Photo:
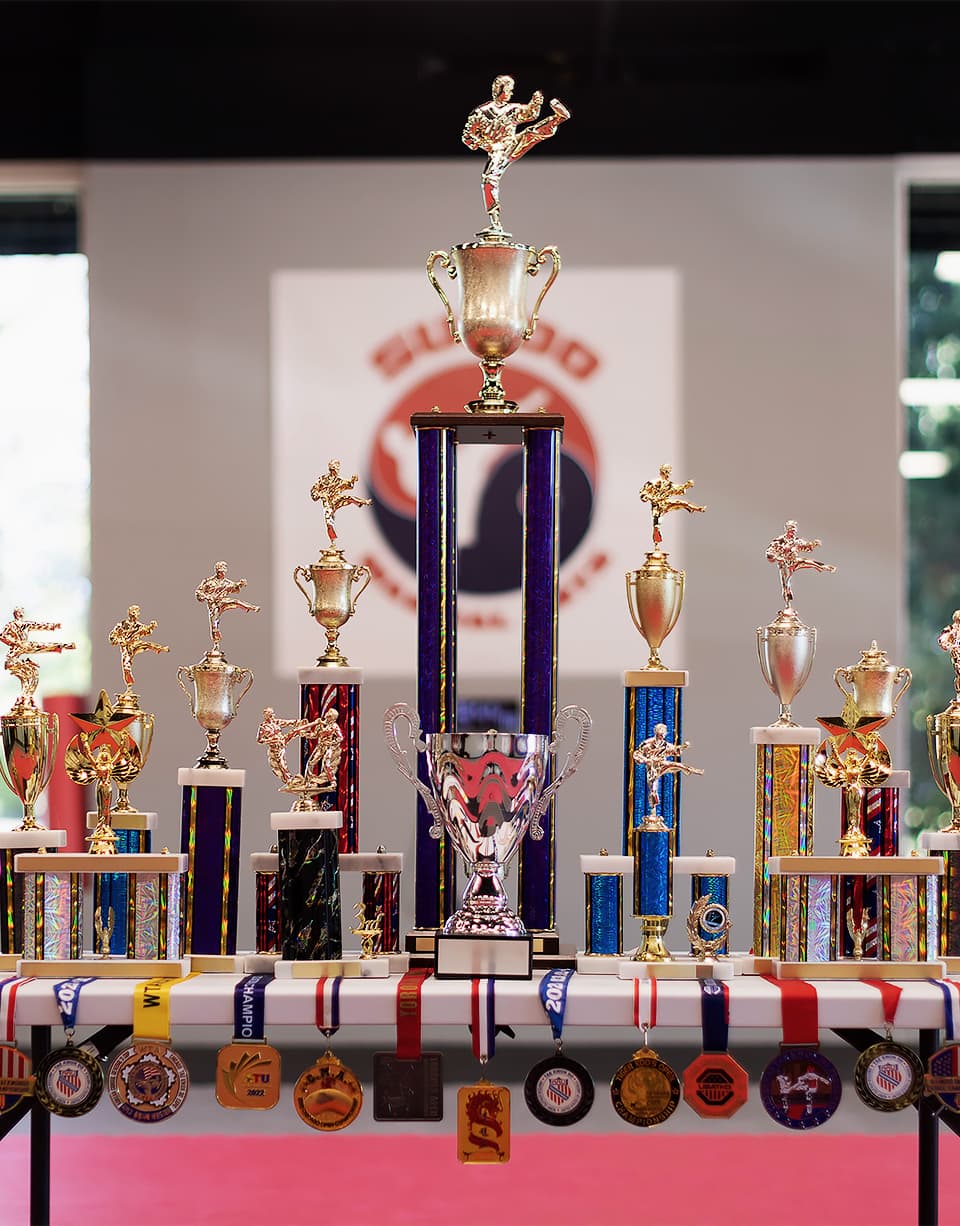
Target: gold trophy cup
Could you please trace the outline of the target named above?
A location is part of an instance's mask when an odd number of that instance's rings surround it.
[[[140,605],[130,605],[125,618],[115,625],[108,636],[109,643],[120,649],[122,673],[126,688],[115,697],[114,714],[133,717],[124,730],[137,747],[138,757],[130,757],[128,766],[115,771],[113,777],[118,793],[113,809],[113,813],[135,813],[139,811],[130,803],[128,793],[129,786],[146,764],[152,743],[155,721],[155,715],[141,710],[138,695],[132,691],[134,685],[133,662],[137,654],[148,651],[159,654],[169,652],[169,647],[153,642],[150,637],[158,624],[155,620],[147,623],[140,622]]]
[[[951,804],[951,820],[941,831],[945,833],[960,833],[960,610],[956,610],[950,625],[943,630],[938,638],[938,645],[951,656],[955,672],[955,697],[942,712],[926,716],[928,751],[932,771],[936,784]]]

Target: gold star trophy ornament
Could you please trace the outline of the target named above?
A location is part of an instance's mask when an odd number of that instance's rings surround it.
[[[116,835],[111,826],[112,785],[121,777],[128,781],[137,775],[141,767],[140,751],[126,730],[136,716],[115,713],[105,690],[101,690],[95,711],[88,713],[71,713],[71,717],[80,729],[67,746],[64,758],[65,773],[78,785],[96,784],[97,820],[93,833],[88,839],[91,854],[111,855],[116,853]]]

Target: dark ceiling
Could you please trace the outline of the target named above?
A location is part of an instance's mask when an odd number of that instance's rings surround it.
[[[448,156],[458,153],[461,119],[487,95],[493,74],[511,72],[524,99],[536,88],[564,99],[576,118],[549,150],[553,156],[640,156],[877,155],[960,150],[956,90],[960,5],[954,2],[839,0],[273,0],[263,2],[148,0],[98,3],[0,2],[3,61],[0,71],[0,158],[202,158]]]

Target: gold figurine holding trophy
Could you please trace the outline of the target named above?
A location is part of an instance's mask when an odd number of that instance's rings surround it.
[[[66,773],[79,786],[96,785],[97,822],[93,833],[88,839],[91,855],[115,855],[117,837],[111,826],[112,794],[113,784],[122,777],[128,782],[139,773],[142,763],[138,746],[126,730],[136,719],[136,714],[118,714],[110,702],[106,691],[101,689],[97,706],[93,712],[70,714],[80,730],[66,747],[64,762]]]
[[[114,775],[118,790],[117,800],[113,808],[114,813],[138,813],[129,800],[128,791],[129,785],[145,766],[151,748],[156,716],[140,709],[138,695],[132,691],[135,681],[132,665],[136,656],[146,651],[160,654],[169,652],[170,648],[152,641],[151,636],[157,625],[156,620],[144,624],[140,619],[140,605],[130,605],[125,617],[113,627],[109,635],[109,643],[120,650],[121,666],[125,689],[116,695],[113,709],[117,715],[134,717],[126,727],[126,733],[135,743],[139,752],[138,759],[130,759],[130,767],[135,768],[132,774],[124,771]]]
[[[471,111],[461,137],[468,148],[484,150],[488,156],[482,175],[483,198],[490,225],[475,236],[477,240],[429,253],[426,273],[445,307],[451,336],[477,357],[484,377],[479,397],[464,406],[469,413],[516,413],[519,405],[505,397],[501,379],[504,361],[534,334],[542,301],[560,271],[560,256],[553,245],[539,249],[510,241],[512,236],[502,228],[500,208],[500,179],[507,168],[537,144],[553,136],[559,124],[569,118],[569,112],[557,98],[550,101],[552,115],[539,119],[544,97],[537,91],[527,104],[512,102],[514,79],[504,75],[493,80],[492,99]],[[524,294],[526,278],[535,276],[549,257],[553,265],[528,318]],[[460,287],[460,301],[457,315],[433,271],[437,262]]]
[[[335,515],[345,506],[365,507],[371,504],[371,498],[362,498],[352,493],[358,479],[357,473],[346,479],[340,476],[340,460],[334,459],[328,462],[327,472],[318,477],[311,490],[311,499],[322,504],[329,544],[311,566],[296,566],[293,573],[294,581],[307,600],[311,615],[326,632],[327,649],[317,660],[317,667],[345,667],[349,662],[339,649],[338,640],[340,630],[354,614],[357,601],[370,582],[371,574],[367,566],[350,563],[337,545]],[[300,581],[301,577],[313,586],[312,594]]]
[[[37,707],[34,700],[39,678],[39,667],[31,655],[43,653],[57,653],[75,649],[75,643],[38,641],[32,636],[38,632],[53,632],[60,629],[60,623],[27,621],[22,607],[16,607],[11,620],[0,630],[0,641],[7,649],[3,668],[19,680],[21,692],[9,712],[0,717],[3,753],[0,759],[0,774],[23,805],[23,819],[17,831],[42,830],[33,813],[36,803],[50,779],[54,767],[59,731],[58,716]]]
[[[292,812],[313,812],[321,809],[316,798],[319,794],[337,790],[337,775],[343,746],[343,734],[338,724],[338,711],[333,707],[316,719],[286,719],[276,716],[272,707],[265,707],[257,735],[257,743],[265,745],[271,770],[281,782],[280,791],[291,793],[298,798],[292,808]],[[316,743],[306,762],[302,773],[292,775],[286,763],[285,752],[290,742],[298,738],[315,739]]]
[[[951,624],[944,628],[937,639],[938,646],[949,655],[954,668],[955,697],[942,712],[927,716],[926,724],[929,757],[934,780],[951,805],[951,821],[941,829],[941,833],[960,834],[960,609],[953,613]]]

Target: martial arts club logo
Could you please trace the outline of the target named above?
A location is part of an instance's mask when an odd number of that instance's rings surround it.
[[[378,527],[389,553],[386,558],[364,558],[383,588],[412,608],[414,599],[412,579],[416,564],[416,516],[417,456],[409,417],[439,407],[443,412],[457,411],[477,394],[481,378],[478,365],[467,355],[454,367],[423,374],[417,369],[418,360],[452,345],[445,321],[441,319],[394,335],[370,355],[375,368],[391,383],[392,402],[378,424],[368,462],[368,489]],[[597,454],[591,435],[577,406],[548,373],[552,361],[567,376],[563,382],[588,380],[601,361],[583,342],[560,338],[554,329],[541,321],[533,339],[507,365],[503,379],[509,396],[519,402],[521,412],[543,411],[565,416],[560,465],[559,558],[561,565],[583,541],[590,529],[598,471]],[[474,485],[470,521],[465,523],[463,494],[458,500],[460,550],[458,556],[459,591],[466,597],[496,596],[520,589],[523,546],[522,521],[522,449],[518,446],[470,447],[480,456],[469,480],[476,482],[479,468],[480,489]],[[576,575],[561,575],[561,602],[586,585],[607,560],[598,550],[578,566]],[[502,625],[501,616],[466,618],[474,625]],[[539,354],[533,362],[524,359],[528,352]]]

